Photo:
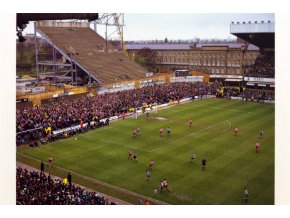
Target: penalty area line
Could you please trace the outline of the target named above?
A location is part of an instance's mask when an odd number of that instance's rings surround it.
[[[213,127],[218,125],[224,122],[228,122],[230,125],[230,127],[227,129],[231,128],[231,124],[229,121],[230,120],[232,120],[237,119],[237,118],[247,114],[251,112],[247,112],[247,113],[242,114],[235,117],[234,118],[225,120],[214,124],[200,130],[196,131],[192,133],[177,139],[166,144],[159,147],[153,149],[147,152],[152,152],[167,146],[168,145],[176,142],[185,138],[189,137],[198,133],[206,130]]]

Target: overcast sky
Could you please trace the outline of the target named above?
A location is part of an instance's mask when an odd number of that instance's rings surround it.
[[[216,38],[223,39],[234,38],[234,36],[230,34],[230,24],[233,20],[235,22],[262,21],[270,21],[274,22],[275,17],[273,13],[255,13],[247,14],[249,13],[237,14],[224,13],[198,14],[187,14],[183,13],[175,14],[160,14],[138,13],[125,13],[124,40],[146,40],[165,39],[166,36],[170,40],[186,39],[203,38]],[[108,30],[108,34],[114,33],[109,37],[116,38],[115,27],[110,27]],[[98,25],[98,33],[103,36],[105,35],[105,31],[104,26]],[[33,25],[31,24],[25,29],[25,33],[33,33]]]

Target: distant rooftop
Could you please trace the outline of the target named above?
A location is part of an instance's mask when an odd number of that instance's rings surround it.
[[[143,43],[145,44],[126,44],[127,49],[132,50],[139,50],[143,48],[149,48],[153,50],[190,50],[193,48],[194,48],[194,44],[184,43],[177,43],[173,44],[169,43],[162,43],[158,44],[158,43],[147,44]],[[246,45],[243,43],[199,43],[195,46],[196,48],[209,47],[221,47],[236,48],[240,48]],[[259,48],[251,44],[248,46],[248,50],[259,50]]]

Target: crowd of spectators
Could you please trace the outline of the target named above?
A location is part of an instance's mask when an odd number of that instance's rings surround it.
[[[247,90],[242,93],[239,94],[239,96],[246,100],[253,100],[262,101],[267,100],[271,101],[275,100],[275,95],[274,91],[257,90]]]
[[[243,88],[239,88],[233,87],[232,88],[228,87],[224,89],[224,97],[228,97],[226,98],[233,97],[240,97],[246,100],[251,101],[255,100],[258,101],[262,101],[266,100],[273,101],[275,100],[275,94],[274,90],[255,89],[248,89],[243,90]]]
[[[59,179],[52,179],[50,175],[47,176],[43,173],[39,173],[35,171],[29,171],[25,169],[18,167],[16,175],[16,204],[19,205],[114,205],[118,203],[114,202],[110,202],[98,193],[94,192],[89,192],[82,188],[73,184],[71,186]]]
[[[272,52],[264,52],[263,54],[259,55],[255,61],[255,63],[249,67],[245,68],[244,75],[244,76],[249,77],[271,78],[275,78],[274,56],[274,53]]]
[[[215,95],[217,91],[222,85],[221,83],[216,81],[212,83],[206,83],[202,82],[194,83],[188,83],[186,82],[149,86],[139,89],[122,91],[114,93],[107,93],[100,95],[83,97],[40,105],[41,106],[26,107],[17,109],[16,114],[17,145],[43,139],[52,131],[80,124],[80,122],[87,123],[91,121],[95,121],[98,124],[101,119],[113,116],[118,116],[123,112],[128,112],[129,108],[133,108],[140,107],[145,104],[151,104],[156,103],[160,104],[181,99],[185,97],[200,96],[211,94]],[[48,128],[52,130],[48,133],[43,130]]]

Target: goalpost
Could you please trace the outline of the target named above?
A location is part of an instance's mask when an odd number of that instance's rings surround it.
[[[142,114],[142,107],[136,107],[138,108],[134,108],[135,117],[137,120],[139,115],[137,114]]]
[[[153,104],[151,104],[151,107],[146,107],[145,109],[145,113],[154,113],[154,111],[156,115],[158,112],[158,104],[157,102]],[[134,110],[135,118],[138,119],[138,115],[139,116],[143,114],[143,107],[136,107],[138,108],[134,108]]]
[[[135,115],[136,120],[138,117],[138,108],[136,108],[134,109]]]
[[[154,110],[157,115],[158,110],[158,103],[157,102],[152,105],[154,105],[153,108],[153,112]]]

